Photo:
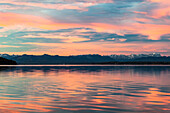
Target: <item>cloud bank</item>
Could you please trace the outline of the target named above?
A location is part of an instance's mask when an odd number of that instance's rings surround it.
[[[25,53],[32,54],[45,54],[43,53],[54,54],[66,55],[75,54],[86,54],[90,53],[105,54],[130,54],[130,52],[139,53],[157,52],[164,53],[164,55],[170,55],[168,46],[170,37],[170,2],[167,0],[56,0],[9,0],[0,0],[0,53],[5,53],[3,52],[21,54]]]

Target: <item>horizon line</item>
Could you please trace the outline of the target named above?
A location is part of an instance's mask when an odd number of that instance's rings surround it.
[[[44,54],[25,54],[27,53],[19,54],[12,54],[4,53],[0,53],[0,55],[6,55],[4,54],[9,55],[20,55],[18,56],[22,55],[20,56],[25,55],[29,55],[40,56],[44,55],[57,56],[73,56],[86,55],[97,55],[104,56],[117,55],[127,55],[125,56],[134,55],[138,55],[142,54],[147,55],[154,54],[158,54],[162,56],[170,56],[170,55],[162,55],[162,54],[158,52],[154,52],[152,53],[136,53],[132,54],[134,53],[126,54],[106,54],[108,55],[104,54],[76,54],[66,55],[52,54],[42,53]]]

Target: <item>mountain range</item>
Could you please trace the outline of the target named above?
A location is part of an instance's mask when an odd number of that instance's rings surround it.
[[[159,54],[155,53],[151,53],[153,54],[140,54],[122,55],[104,55],[104,56],[97,54],[79,55],[64,56],[54,55],[50,55],[46,54],[42,55],[25,55],[27,54],[21,55],[16,55],[0,54],[0,57],[7,58],[5,59],[13,60],[17,62],[17,64],[31,65],[35,64],[39,65],[37,64],[101,64],[110,63],[114,64],[115,62],[119,64],[118,62],[120,62],[121,65],[124,61],[124,63],[135,62],[147,62],[151,63],[155,62],[160,63],[170,63],[170,56],[163,56]]]

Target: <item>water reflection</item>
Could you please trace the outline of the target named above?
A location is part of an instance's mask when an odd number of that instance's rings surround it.
[[[169,74],[170,70],[170,66],[56,66],[41,66],[37,67],[15,67],[1,68],[0,75],[0,112],[16,113],[25,112],[38,112],[61,113],[117,113],[129,113],[133,112],[138,113],[140,112],[145,113],[166,113],[170,112],[170,84],[169,82],[170,78]]]

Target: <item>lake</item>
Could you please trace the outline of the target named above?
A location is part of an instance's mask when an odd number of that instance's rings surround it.
[[[89,66],[84,66],[63,65],[59,66],[0,66],[0,113],[66,113],[170,113],[170,66]]]

